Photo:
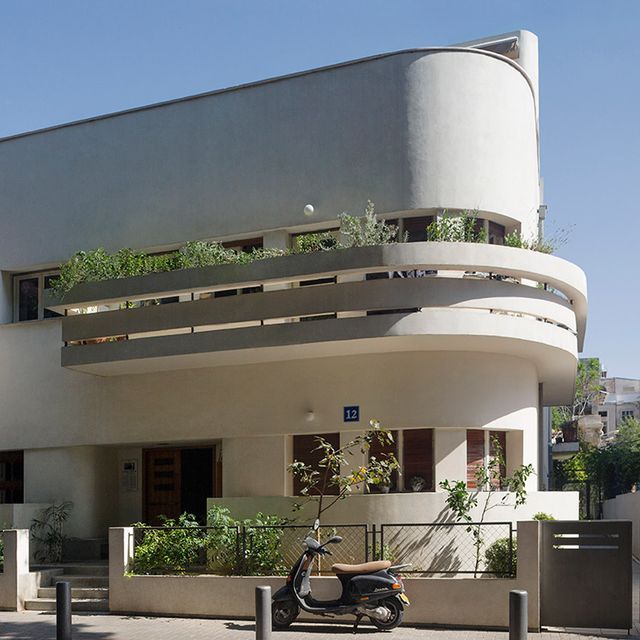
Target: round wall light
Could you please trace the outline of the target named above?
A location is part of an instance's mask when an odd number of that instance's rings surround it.
[[[310,217],[314,214],[315,210],[313,205],[311,204],[306,204],[303,210],[304,214],[306,217]]]

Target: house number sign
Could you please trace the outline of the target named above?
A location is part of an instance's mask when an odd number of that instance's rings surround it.
[[[360,406],[343,406],[343,422],[359,422],[360,418]]]

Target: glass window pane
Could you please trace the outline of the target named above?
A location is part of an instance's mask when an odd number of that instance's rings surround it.
[[[34,320],[38,319],[38,277],[33,278],[26,278],[19,280],[18,289],[19,303],[19,308],[18,321]]]

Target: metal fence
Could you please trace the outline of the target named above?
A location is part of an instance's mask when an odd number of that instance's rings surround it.
[[[423,575],[442,575],[471,574],[479,576],[511,576],[515,574],[515,538],[512,522],[496,523],[469,523],[385,524],[379,527],[362,524],[324,525],[319,532],[313,532],[305,525],[240,526],[222,527],[134,527],[134,557],[129,569],[134,574],[285,575],[302,553],[304,540],[308,535],[324,542],[334,535],[341,535],[342,543],[330,546],[332,556],[317,559],[314,570],[317,575],[330,575],[333,563],[357,564],[371,560],[386,559],[396,564],[412,563],[403,573]]]
[[[513,524],[509,522],[492,523],[437,523],[415,524],[387,524],[380,526],[379,534],[373,529],[373,547],[377,558],[390,560],[397,564],[409,562],[413,565],[402,573],[431,575],[436,574],[448,575],[457,574],[466,574],[509,577],[515,575],[515,542]]]
[[[302,542],[308,536],[319,538],[322,543],[339,532],[343,539],[342,543],[331,547],[332,556],[316,561],[317,574],[330,573],[332,563],[365,563],[369,558],[368,536],[367,525],[351,525],[325,525],[318,533],[311,532],[308,526],[294,525],[212,527],[134,527],[134,537],[133,560],[129,568],[132,573],[153,575],[174,574],[261,575],[286,575],[303,551]]]

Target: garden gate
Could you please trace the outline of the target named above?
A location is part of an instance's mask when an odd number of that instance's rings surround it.
[[[631,521],[542,521],[541,555],[541,625],[547,627],[567,627],[629,629],[633,627],[632,606],[632,580]]]

